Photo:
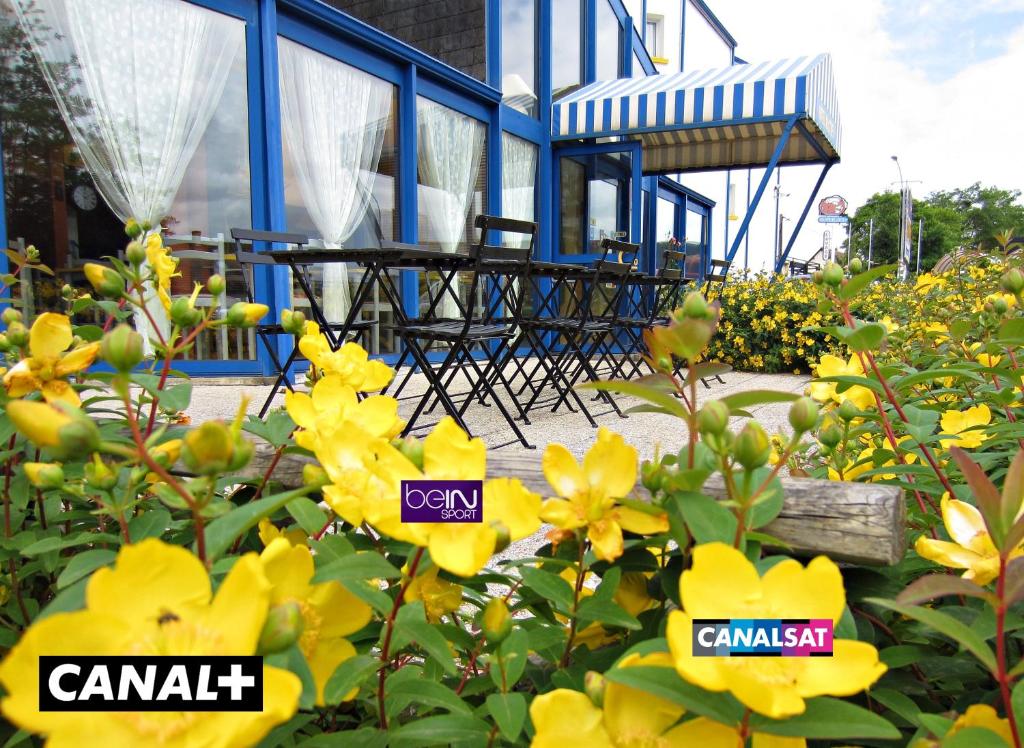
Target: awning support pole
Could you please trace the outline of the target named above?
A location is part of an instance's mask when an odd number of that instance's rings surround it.
[[[826,163],[815,185],[787,243],[784,251],[780,256],[775,268],[775,273],[781,272],[791,250],[814,201],[829,170],[836,161],[832,160]]]
[[[753,215],[764,192],[771,176],[783,152],[797,121],[798,115],[794,114],[787,122],[780,136],[779,141],[772,155],[752,201],[749,205],[746,213],[734,239],[728,254],[725,259],[731,264],[746,233]]]

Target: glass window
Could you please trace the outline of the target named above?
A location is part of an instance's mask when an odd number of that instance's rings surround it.
[[[480,121],[425,98],[417,97],[418,216],[419,244],[448,252],[465,251],[478,238],[473,223],[477,215],[487,213],[487,174],[486,125]],[[437,289],[436,279],[420,273],[420,313],[427,309],[433,292]],[[455,318],[462,315],[454,299],[446,293],[437,309],[442,316]],[[464,303],[471,277],[460,278],[459,293]]]
[[[502,0],[502,78],[501,85],[504,103],[530,116],[536,117],[538,112],[537,101],[537,0]]]
[[[481,80],[486,80],[486,0],[370,0],[326,0],[327,4],[341,10],[453,67]]]
[[[126,243],[122,222],[108,204],[71,134],[9,0],[0,0],[0,115],[8,240],[14,248],[34,244],[57,275],[53,277],[28,277],[19,303],[34,313],[64,309],[59,291],[64,283],[87,287],[82,268],[84,262],[122,253]],[[188,4],[166,9],[173,18],[185,14],[209,14],[217,19],[221,49],[235,49],[234,56],[221,59],[224,91],[213,105],[199,141],[191,146],[175,140],[178,124],[150,119],[147,127],[128,121],[139,135],[135,142],[97,137],[89,124],[102,114],[124,122],[118,102],[91,101],[86,95],[76,96],[68,112],[69,120],[100,149],[128,153],[133,145],[145,149],[156,128],[166,126],[167,139],[158,140],[166,152],[192,152],[162,224],[166,243],[180,262],[180,277],[172,278],[171,297],[191,294],[194,282],[204,282],[213,273],[226,274],[227,292],[220,300],[201,294],[197,304],[225,308],[245,295],[241,276],[226,260],[231,227],[251,227],[245,28],[243,22]],[[182,109],[197,109],[195,97],[212,72],[209,66],[197,71],[178,55],[179,65],[164,61],[159,75],[140,61],[128,76],[117,55],[131,54],[131,45],[123,45],[108,55],[96,35],[103,34],[103,17],[81,31],[60,36],[69,58],[48,60],[49,73],[69,91],[84,90],[86,78],[95,85],[128,87],[150,77],[167,82],[168,91],[153,85],[145,96],[160,103],[178,96]],[[202,332],[188,358],[234,360],[255,358],[257,349],[253,332],[220,330]],[[41,14],[30,19],[32,35],[45,40],[55,24]],[[176,33],[162,37],[168,49],[195,42],[179,22]],[[110,199],[119,200],[108,185],[120,180],[122,166],[112,166],[104,179]],[[158,108],[156,118],[166,111],[185,116],[183,111],[169,107]],[[144,35],[132,42],[146,44]],[[124,80],[111,77],[120,71]]]
[[[538,145],[506,132],[502,137],[502,213],[505,217],[534,222],[536,218],[536,185]]]
[[[700,276],[703,268],[703,260],[706,248],[707,228],[707,222],[706,215],[701,211],[697,211],[688,207],[686,212],[685,235],[685,251],[686,257],[684,263],[686,277],[696,278]]]
[[[282,38],[279,42],[286,217],[288,230],[308,236],[314,245],[375,247],[398,236],[396,185],[398,170],[397,126],[398,116],[397,87],[316,51]],[[327,319],[343,320],[347,314],[362,271],[358,266],[329,265],[309,268],[309,278],[313,291],[320,296]],[[378,287],[360,311],[360,319],[384,322],[371,328],[368,339],[360,340],[373,354],[395,351],[395,337],[387,327],[393,316],[386,298]],[[308,299],[293,278],[293,306],[308,307]],[[321,97],[324,90],[333,92],[330,101]]]
[[[660,51],[661,49],[659,41],[660,23],[656,20],[648,18],[646,22],[646,37],[644,41],[647,49],[652,57],[656,57],[661,56]]]
[[[582,60],[582,0],[558,0],[552,3],[552,73],[552,92],[555,99],[565,95],[578,88],[583,79]]]
[[[560,162],[560,254],[568,255],[600,253],[601,240],[605,238],[621,238],[628,236],[630,211],[631,154],[612,153],[562,158]]]
[[[612,80],[620,77],[621,69],[622,28],[617,17],[608,0],[596,0],[597,11],[596,20],[596,80]]]
[[[672,249],[678,246],[676,234],[677,203],[659,196],[657,203],[656,234],[655,240],[658,253],[657,262],[662,263],[661,253],[666,250]]]

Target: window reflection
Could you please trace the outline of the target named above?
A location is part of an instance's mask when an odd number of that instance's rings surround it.
[[[533,117],[537,117],[537,45],[536,0],[502,0],[502,77],[501,86],[505,104]]]
[[[552,4],[552,92],[555,99],[565,95],[576,89],[582,83],[582,0],[555,0]]]
[[[596,0],[596,81],[618,79],[621,71],[622,28],[615,13],[610,4],[609,0]]]

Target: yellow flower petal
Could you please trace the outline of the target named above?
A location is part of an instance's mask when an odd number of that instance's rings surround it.
[[[603,496],[615,498],[627,496],[631,493],[636,483],[637,469],[637,451],[631,446],[627,445],[621,436],[601,426],[598,433],[598,439],[584,457],[583,468],[589,486],[596,491],[601,491]]]
[[[37,317],[30,330],[29,350],[34,358],[56,358],[71,345],[73,338],[70,319],[65,315],[46,312]]]
[[[46,402],[51,403],[63,402],[73,407],[78,407],[81,403],[79,396],[72,386],[68,382],[61,380],[51,380],[42,383],[40,388]]]
[[[586,526],[586,520],[580,516],[572,502],[562,499],[553,498],[543,501],[540,513],[540,519],[559,528],[570,530]]]
[[[953,568],[962,568],[967,569],[981,560],[981,556],[955,543],[929,538],[921,535],[915,543],[915,550],[920,556],[945,566]]]
[[[600,560],[613,561],[623,554],[624,546],[624,541],[621,528],[614,519],[606,518],[589,523],[587,536],[591,542],[595,556]]]
[[[470,577],[482,570],[495,551],[497,535],[493,528],[488,525],[468,523],[443,523],[434,526],[429,535],[429,547],[431,558],[442,569],[458,576]]]
[[[56,367],[56,376],[63,377],[85,370],[94,362],[99,352],[100,347],[100,343],[91,343],[82,346],[70,352],[61,358]]]
[[[530,717],[536,732],[532,748],[564,748],[571,745],[587,746],[587,748],[615,748],[603,724],[603,712],[590,701],[586,694],[568,689],[557,689],[535,697],[530,706]]]
[[[270,596],[270,586],[263,572],[257,553],[248,553],[237,560],[222,583],[206,613],[204,624],[209,630],[220,632],[224,645],[222,649],[224,654],[249,654],[255,651],[266,617]]]
[[[726,690],[727,685],[717,658],[711,657],[693,657],[692,652],[692,617],[687,613],[676,610],[669,614],[666,629],[666,635],[677,672],[685,679],[707,690],[717,692]]]
[[[607,680],[603,702],[604,726],[614,741],[620,744],[626,744],[628,738],[638,741],[646,737],[651,745],[686,711],[682,706],[644,691]],[[649,658],[634,654],[624,657],[617,667],[662,665],[664,659],[659,657]]]
[[[945,527],[953,541],[976,552],[981,552],[981,548],[975,548],[973,544],[979,535],[988,535],[987,529],[980,511],[974,506],[958,500],[943,497],[941,504],[941,511]]]
[[[542,460],[542,467],[545,477],[558,496],[565,497],[571,497],[578,493],[589,491],[589,486],[581,468],[568,450],[560,444],[552,443],[546,447]]]
[[[667,514],[654,515],[627,507],[619,507],[614,511],[614,515],[621,526],[628,531],[643,535],[650,535],[668,531],[669,527]]]
[[[694,618],[719,618],[744,617],[761,612],[760,605],[762,592],[760,579],[755,568],[740,551],[721,543],[708,543],[697,546],[694,550],[692,568],[683,573],[680,580],[680,593],[684,609]],[[722,594],[723,589],[730,591],[727,596]]]
[[[842,615],[845,604],[845,597],[842,577],[836,564],[823,555],[812,560],[806,567],[794,560],[784,560],[767,571],[762,579],[764,597],[770,599],[775,615],[780,618],[806,618],[829,619],[837,623]]]
[[[470,438],[451,417],[446,416],[438,423],[430,434],[423,440],[424,454],[424,473],[434,479],[467,480],[482,480],[486,474],[486,446],[480,438]]]
[[[887,668],[879,659],[877,648],[865,642],[839,639],[833,642],[833,657],[808,657],[798,678],[796,686],[801,696],[808,698],[821,695],[850,696],[870,687],[886,672]]]
[[[324,689],[331,676],[340,664],[356,655],[355,647],[347,640],[343,638],[321,639],[312,655],[307,658],[309,667],[315,683],[317,692],[316,699],[316,706],[327,706],[324,701]],[[342,701],[347,701],[355,698],[359,690],[358,685],[342,696]]]
[[[542,502],[540,496],[530,491],[517,479],[501,478],[487,481],[483,488],[483,520],[485,524],[500,522],[507,528],[512,542],[532,535],[540,529],[541,523],[539,516]]]

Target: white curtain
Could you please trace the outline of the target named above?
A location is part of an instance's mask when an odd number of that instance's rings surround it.
[[[502,215],[509,218],[527,221],[535,221],[535,192],[538,148],[535,144],[507,133],[503,133],[502,142]],[[528,246],[529,239],[520,235],[509,235],[505,241],[506,245],[522,247]]]
[[[158,225],[170,209],[186,169],[221,98],[226,80],[244,37],[244,22],[179,0],[14,0],[14,8],[72,137],[103,198],[122,221],[132,217]],[[162,306],[151,289],[145,305],[165,336],[169,324]],[[136,312],[136,324],[147,340],[154,333],[143,312]]]
[[[353,234],[365,215],[380,157],[393,95],[391,84],[286,39],[279,38],[280,82],[284,137],[295,171],[305,207],[327,246],[340,246]],[[329,322],[344,321],[351,304],[347,268],[344,263],[328,263],[323,266],[323,311]]]
[[[425,213],[433,234],[445,252],[455,252],[465,235],[467,218],[472,202],[484,144],[485,126],[477,120],[421,97],[417,103],[418,134],[417,147],[420,182],[429,189],[420,191],[421,213]],[[452,318],[459,316],[458,305],[453,293],[458,293],[454,286],[442,299],[439,308],[440,316]]]

